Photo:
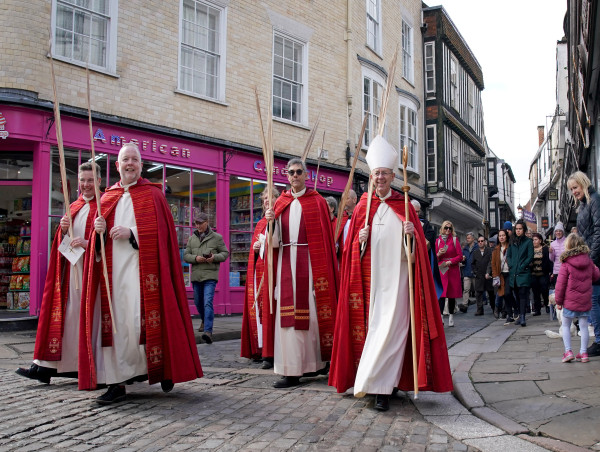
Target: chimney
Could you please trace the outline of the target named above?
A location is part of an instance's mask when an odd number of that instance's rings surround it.
[[[539,145],[537,146],[541,146],[543,144],[544,140],[544,127],[543,125],[537,127],[538,133]]]

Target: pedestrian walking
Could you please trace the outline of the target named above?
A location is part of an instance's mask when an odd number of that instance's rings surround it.
[[[589,256],[590,250],[582,238],[576,234],[571,234],[566,238],[565,250],[561,256],[562,263],[556,285],[555,296],[557,309],[563,310],[562,321],[563,334],[562,335],[565,351],[562,358],[563,363],[575,360],[585,363],[589,361],[587,344],[589,340],[588,319],[591,313],[592,303],[593,281],[600,280],[600,270],[593,263]],[[580,351],[576,356],[572,355],[570,327],[574,318],[578,318],[581,336]]]
[[[472,259],[473,253],[476,249],[475,236],[473,232],[467,232],[466,237],[466,244],[462,249],[462,253],[464,257],[462,264],[462,284],[463,282],[462,291],[463,289],[462,298],[462,302],[459,308],[461,312],[466,313],[469,303],[470,293],[473,286],[474,278],[472,268]]]
[[[222,236],[211,229],[208,223],[208,215],[201,212],[195,220],[196,229],[188,240],[184,255],[184,261],[191,264],[192,268],[191,280],[194,292],[194,302],[202,322],[199,330],[202,334],[202,339],[208,344],[212,344],[212,336],[214,317],[213,301],[216,286],[218,282],[220,263],[225,261],[229,254]]]
[[[516,325],[526,326],[526,321],[525,317],[527,305],[529,302],[529,295],[531,283],[531,269],[530,265],[533,259],[533,245],[532,240],[525,235],[527,231],[527,227],[524,221],[520,218],[514,226],[515,235],[511,244],[508,249],[507,256],[509,271],[509,285],[519,311],[519,318],[515,322]]]
[[[591,181],[584,172],[578,171],[570,176],[566,183],[579,207],[577,218],[577,232],[583,239],[590,250],[590,257],[596,266],[600,268],[600,197],[596,191],[591,185]],[[595,341],[588,350],[588,356],[600,356],[600,280],[594,282],[592,293],[591,321],[594,328],[595,337]]]
[[[478,247],[472,257],[472,269],[474,277],[474,283],[476,294],[476,299],[477,307],[475,315],[479,316],[484,314],[484,305],[483,296],[487,291],[488,299],[493,313],[495,310],[495,299],[491,273],[488,272],[488,268],[491,265],[492,251],[487,245],[485,237],[480,236],[477,241]]]
[[[491,272],[493,280],[493,286],[497,288],[494,315],[497,319],[502,311],[506,312],[506,324],[510,324],[514,321],[513,312],[516,316],[517,311],[514,307],[514,300],[510,293],[509,276],[509,270],[507,258],[507,253],[509,245],[508,240],[508,232],[505,228],[498,232],[498,244],[492,253],[491,268]]]
[[[454,326],[453,316],[455,309],[455,300],[463,294],[461,287],[460,269],[459,265],[464,259],[459,242],[454,233],[454,229],[453,224],[447,220],[442,223],[440,236],[436,240],[436,253],[439,265],[440,274],[444,291],[439,299],[440,311],[442,313],[446,297],[448,300],[448,311],[449,313],[448,326]]]
[[[531,280],[531,286],[534,300],[532,316],[539,316],[543,306],[549,313],[549,279],[553,269],[553,265],[549,257],[549,249],[545,244],[540,233],[535,232],[532,235],[534,254],[532,263]]]

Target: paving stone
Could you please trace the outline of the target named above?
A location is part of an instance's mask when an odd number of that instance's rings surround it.
[[[543,395],[524,399],[502,401],[492,405],[491,407],[496,410],[519,422],[528,423],[547,419],[567,413],[579,410],[586,407],[585,405],[552,395]]]
[[[532,381],[515,381],[517,382],[479,383],[475,383],[474,386],[477,391],[485,401],[488,404],[493,404],[499,401],[521,399],[538,396],[542,394],[537,384]]]
[[[600,419],[600,407],[595,407],[582,410],[576,412],[553,417],[538,428],[539,431],[545,435],[560,439],[569,443],[588,448],[593,446],[600,441],[600,430],[598,427],[598,419]]]

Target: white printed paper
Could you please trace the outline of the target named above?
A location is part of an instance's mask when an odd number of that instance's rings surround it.
[[[82,247],[71,247],[71,239],[69,235],[65,235],[65,236],[62,242],[59,246],[58,249],[69,261],[72,265],[76,265],[77,262],[86,250]]]

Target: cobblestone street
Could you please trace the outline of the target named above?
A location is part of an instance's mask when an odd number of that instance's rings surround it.
[[[88,392],[78,391],[75,380],[55,378],[50,385],[37,384],[17,376],[4,359],[1,371],[3,386],[0,394],[2,431],[0,435],[0,449],[9,451],[52,450],[94,451],[133,450],[155,451],[209,449],[223,451],[246,450],[398,450],[409,451],[478,450],[461,443],[425,420],[405,394],[400,393],[392,400],[389,412],[381,413],[372,410],[373,398],[357,399],[348,395],[339,395],[327,385],[325,377],[306,379],[307,383],[292,390],[275,390],[270,386],[277,377],[269,370],[260,370],[260,365],[239,357],[239,339],[198,346],[205,375],[204,379],[177,385],[169,395],[162,392],[159,385],[135,384],[127,387],[127,401],[108,407],[101,407],[93,401],[102,391]],[[28,365],[30,356],[26,352],[20,365]]]

